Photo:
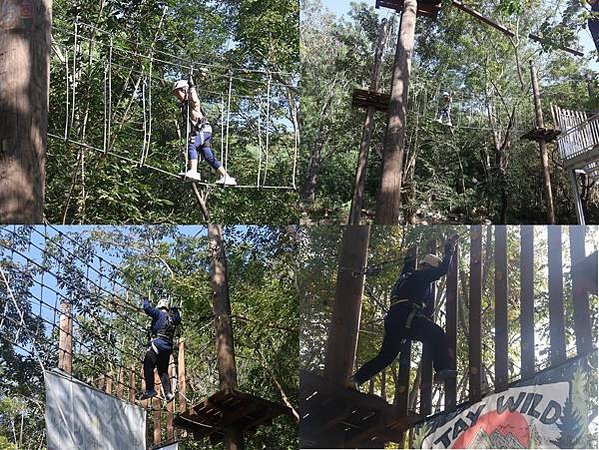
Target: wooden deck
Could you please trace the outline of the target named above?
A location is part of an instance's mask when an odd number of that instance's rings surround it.
[[[300,446],[304,448],[318,448],[343,445],[343,448],[382,448],[386,442],[401,440],[404,430],[423,418],[418,415],[399,417],[394,407],[378,396],[367,394],[335,384],[318,375],[302,370],[300,374]]]
[[[387,112],[389,104],[390,98],[389,94],[380,93],[361,89],[354,89],[352,96],[352,106],[359,107],[367,108],[371,106],[375,107],[376,110],[383,112]]]
[[[555,140],[561,134],[561,130],[550,128],[535,128],[523,135],[519,138],[523,140],[540,141],[551,142]]]
[[[438,0],[419,0],[417,8],[417,15],[422,16],[428,17],[436,19],[439,12],[441,10],[442,2]],[[401,12],[403,8],[403,0],[376,0],[375,4],[376,8],[380,8],[380,7],[392,9],[398,12]]]
[[[230,389],[226,389],[216,393],[184,412],[177,415],[174,420],[174,425],[179,428],[187,430],[194,434],[194,438],[200,440],[208,436],[213,444],[222,440],[226,429],[235,428],[247,432],[252,432],[258,425],[270,423],[274,418],[291,412],[287,407],[253,395]]]

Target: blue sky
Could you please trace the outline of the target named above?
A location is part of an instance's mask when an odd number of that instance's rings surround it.
[[[338,15],[345,15],[350,9],[351,1],[339,0],[321,0],[323,5]],[[579,36],[580,42],[583,47],[586,55],[587,53],[595,49],[590,33],[587,28],[581,31]],[[599,71],[599,62],[595,60],[590,66],[594,71]],[[388,15],[389,10],[383,8],[379,10],[381,14]],[[374,0],[370,0],[366,3],[374,5]]]

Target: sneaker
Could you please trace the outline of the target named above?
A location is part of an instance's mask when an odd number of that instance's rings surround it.
[[[221,184],[227,186],[233,186],[237,185],[236,179],[228,175],[227,175],[223,177],[216,181],[216,184]]]
[[[451,121],[447,122],[446,124],[448,127],[452,127],[453,126]]]
[[[153,397],[157,395],[157,391],[156,393],[155,389],[150,389],[143,393],[141,397],[141,400],[144,400]]]
[[[175,395],[175,394],[171,392],[171,393],[166,394],[165,398],[166,402],[167,403],[168,403],[174,399]]]
[[[457,371],[455,370],[449,369],[445,369],[435,373],[434,380],[435,384],[440,384],[444,382],[446,380],[451,378],[455,378],[457,375]]]
[[[183,172],[180,174],[183,178],[195,181],[201,181],[201,177],[199,173],[196,171],[188,170],[190,171],[184,172]]]

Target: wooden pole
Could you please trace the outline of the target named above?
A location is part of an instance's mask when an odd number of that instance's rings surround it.
[[[158,395],[152,398],[152,404],[154,411],[154,421],[153,434],[154,444],[156,445],[160,444],[162,440],[161,435],[161,402],[158,397],[162,391],[164,393],[162,389],[160,377],[155,369],[154,373],[155,381],[155,388]]]
[[[167,403],[167,411],[166,415],[167,421],[166,427],[167,435],[167,440],[172,440],[175,436],[173,423],[174,417],[174,405],[175,401],[174,398],[171,402]],[[173,378],[175,374],[174,365],[175,365],[173,356],[171,354],[169,361],[168,371],[169,375],[169,381],[171,385],[171,393],[174,387]]]
[[[111,370],[107,373],[106,378],[105,392],[109,394],[112,394],[113,382],[113,371]]]
[[[0,31],[0,223],[41,223],[43,220],[48,111],[49,59],[51,40],[51,20],[52,0],[39,0],[26,2],[21,0],[8,0],[1,3],[0,10],[3,19]]]
[[[563,278],[562,255],[562,239],[561,226],[555,225],[553,226],[548,226],[548,266],[549,288],[549,308],[550,330],[550,357],[552,366],[556,366],[564,362],[566,358],[565,324],[564,311]]]
[[[186,379],[185,356],[185,339],[179,339],[178,362],[178,379],[179,401],[179,412],[182,413],[186,411]]]
[[[521,338],[520,342],[521,346],[521,378],[525,380],[533,377],[535,372],[535,355],[534,348],[535,344],[534,327],[534,260],[534,226],[521,226],[520,232],[521,236],[520,275],[521,309],[520,318]]]
[[[324,376],[334,383],[345,385],[351,375],[356,353],[361,311],[361,305],[364,283],[364,275],[363,270],[366,265],[370,231],[370,225],[345,227],[340,256],[332,318],[326,348]]]
[[[470,260],[469,314],[469,400],[472,402],[478,402],[482,398],[481,387],[482,382],[481,345],[481,311],[482,289],[482,225],[472,225],[470,232],[471,241]]]
[[[117,383],[116,396],[120,398],[123,398],[124,387],[125,385],[124,381],[125,377],[125,369],[122,365],[121,367],[120,365],[117,378]]]
[[[547,222],[554,225],[555,221],[554,205],[551,184],[549,161],[546,142],[544,139],[539,139],[539,146],[543,173],[544,189]],[[536,124],[537,128],[544,128],[544,121],[542,111],[539,83],[536,70],[531,59],[530,64],[531,78],[533,90],[536,120]]]
[[[416,24],[417,0],[405,0],[403,4],[403,10],[396,51],[390,99],[388,123],[383,153],[382,175],[378,194],[375,219],[375,224],[389,225],[398,223],[401,195],[404,150],[409,82]]]
[[[217,363],[219,374],[220,386],[222,390],[237,388],[237,377],[231,316],[231,310],[227,274],[227,264],[221,225],[208,224],[209,245],[211,256],[210,274],[213,294],[213,310],[215,318],[216,343],[217,351]],[[241,450],[245,447],[242,431],[236,428],[229,428],[224,431],[224,445],[227,450]]]
[[[457,329],[458,307],[458,278],[459,256],[459,245],[456,245],[451,264],[448,270],[446,285],[446,328],[450,357],[450,369],[456,370],[457,366],[457,362],[456,358],[457,352]],[[445,392],[445,409],[451,409],[455,408],[457,400],[457,391],[456,378],[449,378],[444,382]]]
[[[508,389],[508,326],[508,282],[507,259],[507,227],[504,225],[499,225],[495,227],[495,277],[494,281],[495,303],[495,392],[500,392]]]
[[[423,346],[421,365],[420,401],[420,414],[426,416],[430,414],[432,409],[432,385],[433,381],[432,362],[431,352],[428,346],[426,347]],[[424,312],[425,315],[430,317],[434,313],[436,294],[436,285],[434,285],[432,290],[433,302],[427,306]],[[436,250],[436,241],[430,241],[427,246],[427,251],[434,254]],[[415,249],[411,252],[411,256],[415,257]]]
[[[593,344],[591,320],[591,316],[589,308],[588,293],[581,281],[579,274],[574,273],[572,276],[572,295],[574,315],[574,323],[577,351],[578,355],[587,353],[593,350]],[[571,257],[571,267],[573,267],[585,258],[585,237],[586,227],[582,226],[570,226],[569,230]]]
[[[66,301],[61,303],[61,314],[59,324],[60,328],[59,333],[59,355],[58,368],[69,374],[72,374],[72,355],[73,351],[72,338],[73,327],[72,322],[72,304]]]
[[[134,403],[135,403],[135,385],[136,387],[135,378],[135,367],[131,365],[130,369],[129,378],[129,402]]]
[[[350,211],[348,225],[360,225],[361,212],[363,201],[364,186],[371,139],[374,131],[374,115],[376,110],[374,106],[368,106],[366,116],[363,126],[362,137],[354,186],[354,192]],[[385,44],[389,34],[390,22],[384,18],[381,22],[378,38],[375,49],[374,66],[371,79],[370,88],[370,92],[378,92],[379,88]]]

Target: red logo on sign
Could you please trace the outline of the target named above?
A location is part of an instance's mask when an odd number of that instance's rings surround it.
[[[528,423],[523,415],[518,412],[512,412],[506,411],[499,415],[496,411],[492,411],[480,416],[474,425],[473,425],[458,437],[452,448],[528,448],[530,437],[530,431]]]

